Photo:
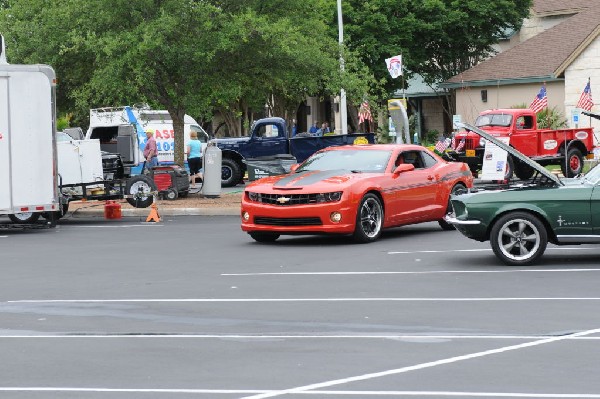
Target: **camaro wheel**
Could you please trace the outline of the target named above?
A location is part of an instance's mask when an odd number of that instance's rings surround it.
[[[356,242],[362,243],[366,243],[374,241],[378,239],[382,230],[384,213],[382,205],[378,197],[374,194],[368,193],[363,198],[359,206],[356,218],[356,225],[353,237]]]
[[[250,232],[249,234],[255,241],[263,243],[273,242],[277,240],[278,239],[280,235],[275,233],[255,232]]]
[[[449,196],[448,201],[447,209],[446,210],[446,214],[450,214],[453,213],[453,210],[450,198],[453,195],[458,195],[466,193],[467,189],[465,185],[461,183],[457,183],[452,189]],[[440,219],[438,222],[441,228],[446,231],[455,230],[455,226],[447,222],[443,219]]]
[[[546,248],[547,242],[547,232],[545,227],[541,221],[534,215],[524,212],[512,212],[501,217],[492,227],[490,239],[492,248],[497,257],[505,263],[509,265],[527,265],[532,263],[542,256]]]
[[[39,218],[41,214],[40,213],[30,212],[22,212],[24,213],[20,213],[10,214],[8,215],[10,220],[14,223],[19,224],[26,224],[35,223]]]

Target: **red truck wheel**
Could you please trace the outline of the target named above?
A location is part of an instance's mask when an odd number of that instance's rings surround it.
[[[582,154],[580,150],[576,148],[570,148],[567,153],[566,162],[561,162],[561,171],[565,177],[574,177],[580,174],[582,170],[583,166],[583,158]]]

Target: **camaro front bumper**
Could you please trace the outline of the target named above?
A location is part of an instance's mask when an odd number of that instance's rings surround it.
[[[242,230],[248,232],[274,232],[285,235],[322,233],[333,234],[349,234],[354,232],[356,216],[356,206],[352,206],[345,201],[326,203],[288,206],[281,206],[243,200],[241,208]],[[333,214],[339,214],[339,222],[335,222],[331,219]]]

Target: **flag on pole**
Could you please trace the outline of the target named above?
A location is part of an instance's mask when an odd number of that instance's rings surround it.
[[[530,105],[529,108],[533,111],[537,113],[548,106],[548,104],[546,88],[545,84],[543,84],[538,94],[537,94],[535,98]]]
[[[367,100],[365,100],[361,103],[360,108],[358,113],[359,119],[359,124],[365,122],[363,121],[368,120],[372,122],[373,120],[369,105]]]
[[[386,65],[389,72],[392,78],[394,79],[403,74],[402,71],[402,55],[398,55],[393,57],[385,59]]]
[[[465,138],[463,138],[458,144],[455,149],[456,152],[460,152],[465,146],[466,142]]]
[[[586,85],[584,90],[581,95],[576,107],[579,108],[583,109],[589,112],[592,108],[594,104],[592,98],[591,88],[590,83],[590,79],[588,79],[587,85]]]
[[[441,138],[436,144],[434,149],[440,153],[443,153],[446,149],[448,146],[448,142],[443,138]]]

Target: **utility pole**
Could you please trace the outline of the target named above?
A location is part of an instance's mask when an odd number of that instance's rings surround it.
[[[344,64],[344,60],[342,51],[343,47],[343,26],[342,9],[342,5],[341,0],[337,0],[338,27],[339,35],[340,61],[340,66],[342,74],[345,69]],[[342,134],[347,134],[347,116],[346,93],[342,87],[340,95],[340,112],[341,128]]]

